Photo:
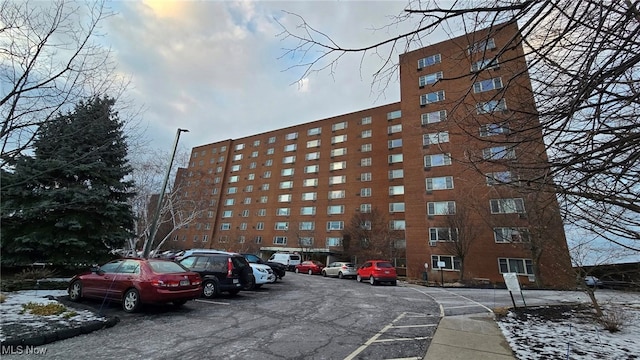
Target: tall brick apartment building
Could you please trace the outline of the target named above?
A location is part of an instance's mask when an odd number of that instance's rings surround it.
[[[393,242],[397,267],[406,267],[407,277],[420,279],[425,271],[430,279],[457,280],[463,272],[465,280],[484,279],[500,283],[503,272],[518,272],[523,284],[535,281],[548,286],[565,286],[572,281],[570,260],[555,194],[518,185],[530,178],[544,176],[547,163],[522,47],[518,43],[518,30],[516,24],[503,24],[400,55],[401,102],[386,105],[236,139],[229,139],[193,148],[189,167],[181,170],[176,181],[183,196],[199,201],[203,210],[201,216],[187,227],[178,229],[166,246],[174,248],[208,248],[257,252],[267,256],[276,251],[301,251],[329,261],[342,255],[343,230],[355,214],[380,210],[388,219],[390,228],[404,232],[404,237]],[[301,241],[300,231],[310,234]]]

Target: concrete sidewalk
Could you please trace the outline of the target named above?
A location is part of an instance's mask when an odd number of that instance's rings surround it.
[[[494,319],[494,315],[490,313],[478,313],[480,314],[448,316],[442,318],[434,335],[424,359],[429,360],[467,360],[471,359],[478,360],[509,360],[516,359],[511,349]]]

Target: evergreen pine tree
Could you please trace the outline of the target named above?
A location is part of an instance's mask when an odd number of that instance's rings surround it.
[[[38,130],[33,156],[23,156],[17,159],[11,172],[2,170],[2,251],[3,263],[27,263],[38,261],[59,263],[99,262],[107,258],[110,249],[121,247],[133,232],[133,214],[128,201],[134,194],[132,181],[127,179],[132,170],[127,161],[127,148],[122,123],[113,109],[114,99],[96,97],[75,107],[73,112],[58,115],[55,119],[42,125]]]

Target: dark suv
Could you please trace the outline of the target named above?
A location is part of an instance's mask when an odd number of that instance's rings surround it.
[[[273,271],[277,278],[282,279],[286,274],[286,270],[287,270],[286,266],[280,263],[271,261],[265,261],[257,255],[244,253],[240,255],[242,255],[246,258],[249,263],[265,264],[272,268]]]
[[[217,296],[222,292],[227,292],[232,295],[237,294],[242,288],[251,288],[255,281],[252,268],[244,257],[238,254],[224,253],[194,253],[180,260],[179,263],[192,271],[199,273],[202,279],[202,285],[203,289],[202,294],[205,298],[213,298]]]

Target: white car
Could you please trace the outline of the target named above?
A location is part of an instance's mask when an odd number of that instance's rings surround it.
[[[277,279],[271,268],[267,265],[254,263],[248,263],[252,268],[255,280],[255,284],[252,288],[247,290],[253,290],[258,288],[267,283],[274,283]]]

